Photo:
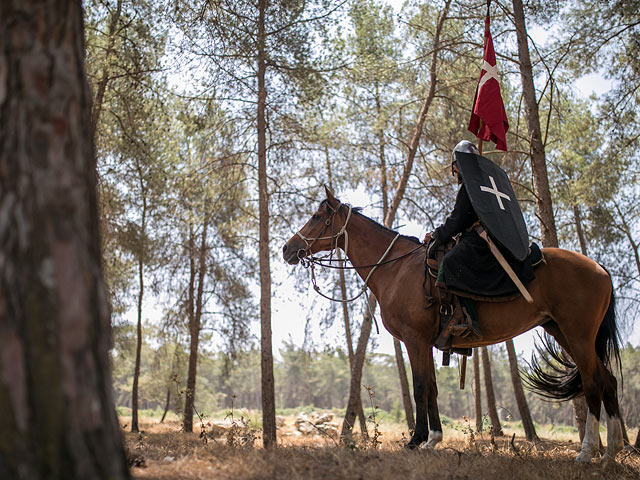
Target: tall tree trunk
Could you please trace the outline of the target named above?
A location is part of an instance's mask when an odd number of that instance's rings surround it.
[[[267,5],[267,0],[258,0],[259,10],[258,33],[257,41],[258,45],[257,68],[258,92],[257,115],[258,157],[259,211],[259,262],[261,293],[260,305],[261,327],[261,381],[263,428],[263,444],[266,449],[276,446],[275,402],[271,321],[271,286],[269,248],[269,200],[267,180],[266,147],[266,119],[265,115],[267,94],[265,82],[266,70],[266,54],[265,13]]]
[[[380,165],[380,177],[382,200],[383,218],[386,218],[389,209],[388,194],[387,171],[385,149],[385,140],[382,120],[381,122],[382,112],[378,81],[375,84],[375,100],[377,115],[377,126],[376,133],[378,140],[378,153]],[[415,422],[412,401],[410,395],[409,385],[401,346],[398,339],[393,338],[394,349],[400,384],[402,398],[408,429],[415,430]]]
[[[167,387],[167,391],[164,410],[161,419],[159,423],[163,423],[170,407],[171,393],[171,385],[170,383]]]
[[[535,428],[524,392],[519,372],[516,353],[515,350],[513,340],[511,339],[505,342],[507,350],[510,367],[510,372],[517,404],[524,428],[526,439],[529,441],[538,441],[539,439],[536,433]]]
[[[474,395],[475,419],[476,431],[481,432],[483,428],[483,420],[482,407],[481,390],[480,367],[480,361],[479,357],[480,353],[480,348],[475,348],[473,354],[474,390],[473,388]]]
[[[406,369],[402,352],[400,341],[395,338],[393,342],[397,367],[400,381],[402,399],[404,406],[407,425],[410,430],[415,430],[415,421],[412,403]]]
[[[7,0],[0,5],[0,151],[0,432],[0,479],[130,479],[113,399],[109,352],[111,337],[108,297],[102,274],[96,184],[96,165],[91,122],[91,97],[84,67],[83,20],[81,2],[53,1],[28,2]]]
[[[350,370],[352,372],[354,365],[354,355],[348,304],[344,300],[341,304],[342,306],[344,324]],[[364,438],[368,437],[368,433],[367,429],[366,420],[362,404],[361,395],[356,400],[357,415],[360,426],[361,434]],[[343,269],[339,269],[339,283],[341,294],[341,299],[346,300],[348,298],[347,294],[345,274]],[[332,172],[328,146],[325,144],[325,157],[327,169],[329,187],[333,189]],[[344,265],[341,250],[337,248],[337,256],[341,267]]]
[[[481,347],[482,362],[484,377],[484,381],[487,400],[488,413],[491,421],[493,434],[497,436],[502,436],[503,434],[497,410],[495,395],[492,379],[490,362],[487,347]]]
[[[190,248],[192,253],[190,255],[190,263],[192,270],[190,273],[190,288],[189,295],[190,299],[189,312],[190,352],[189,352],[187,381],[185,399],[185,406],[183,416],[183,431],[186,433],[193,433],[193,418],[196,387],[199,338],[202,314],[204,285],[207,268],[207,243],[208,221],[205,219],[201,236],[201,243],[198,252],[198,263],[195,262],[195,251],[193,250],[195,246],[194,234],[193,229],[190,234]]]
[[[366,349],[372,326],[372,319],[371,314],[367,311],[364,316],[362,323],[360,335],[356,349],[354,361],[354,365],[351,371],[350,392],[342,428],[341,431],[341,437],[342,441],[347,442],[351,440],[352,436],[352,430],[357,413],[357,406],[359,401],[361,404],[361,384],[362,374],[366,353]],[[367,301],[371,307],[371,311],[375,313],[376,301],[374,294],[370,293],[368,296]]]
[[[585,396],[581,396],[572,400],[572,404],[574,413],[574,419],[578,429],[580,442],[584,439],[587,414],[587,406]],[[583,231],[580,208],[577,204],[574,204],[573,209],[575,227],[579,242],[582,254],[586,256],[588,255],[587,246]]]
[[[583,230],[582,221],[581,211],[579,205],[575,204],[573,206],[574,221],[581,251],[582,255],[588,256],[587,245]]]
[[[435,95],[437,76],[437,58],[440,48],[440,35],[444,21],[447,17],[450,1],[447,0],[439,18],[434,36],[430,68],[430,87],[424,102],[413,134],[403,172],[392,201],[385,217],[384,224],[389,227],[393,224],[396,214],[405,191],[412,168],[424,123],[431,104]],[[372,319],[370,313],[366,312],[363,319],[350,385],[349,399],[341,432],[341,438],[348,441],[351,437],[351,432],[355,416],[355,410],[357,403],[357,398],[361,393],[361,387],[360,383],[364,361],[364,357],[371,330]],[[374,310],[376,302],[374,294],[370,294],[368,298],[369,305],[373,305],[372,310]]]
[[[134,373],[132,391],[132,409],[131,432],[139,432],[138,417],[138,389],[141,361],[142,335],[143,297],[144,299],[144,280],[145,244],[146,226],[147,204],[146,193],[141,169],[138,168],[139,179],[141,186],[141,194],[143,203],[143,207],[141,215],[141,222],[138,257],[138,271],[139,289],[137,303],[136,351]]]
[[[539,116],[538,104],[535,91],[532,66],[530,58],[525,19],[522,0],[513,0],[514,14],[518,47],[519,66],[521,77],[528,130],[530,141],[530,148],[536,205],[541,227],[543,247],[558,247],[558,240],[553,213],[553,206],[549,186],[544,144],[542,138]]]
[[[102,70],[100,79],[97,85],[95,95],[95,99],[93,103],[91,121],[93,132],[96,131],[97,125],[101,112],[107,84],[109,80],[109,73],[110,61],[114,48],[116,37],[116,31],[117,25],[120,19],[122,7],[122,0],[118,0],[115,11],[111,15],[109,23],[107,46],[105,53],[104,66]]]
[[[538,106],[534,85],[532,64],[530,58],[525,18],[522,0],[513,0],[514,14],[518,47],[519,64],[529,136],[533,178],[537,212],[541,227],[543,247],[558,247],[559,245],[553,212],[553,206],[549,186],[545,152],[541,131]],[[583,396],[572,400],[576,423],[578,428],[581,442],[583,440],[587,414],[586,402]]]

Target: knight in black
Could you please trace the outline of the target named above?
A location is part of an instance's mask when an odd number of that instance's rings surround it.
[[[460,235],[457,245],[444,256],[439,272],[438,279],[439,283],[446,285],[447,289],[463,297],[477,298],[488,297],[500,297],[518,293],[517,288],[492,254],[487,244],[472,227],[479,219],[473,207],[465,185],[457,167],[454,154],[452,172],[458,176],[458,182],[461,184],[452,213],[433,233],[427,248],[427,255],[433,259],[437,247],[445,243],[455,236]],[[530,257],[523,262],[518,261],[502,247],[501,251],[515,272],[525,285],[534,278]],[[455,147],[454,152],[460,151],[479,155],[478,149],[470,142],[462,141]]]

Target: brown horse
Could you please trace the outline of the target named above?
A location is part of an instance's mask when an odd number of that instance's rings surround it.
[[[571,369],[564,378],[538,368],[531,383],[549,397],[562,399],[572,398],[584,393],[589,409],[582,449],[576,460],[589,463],[598,446],[600,409],[603,402],[607,415],[607,451],[602,460],[605,464],[612,462],[623,445],[615,378],[609,369],[612,358],[619,358],[612,283],[608,271],[592,260],[575,252],[554,248],[546,248],[542,251],[547,262],[536,269],[536,277],[527,287],[535,301],[530,304],[521,297],[502,303],[477,302],[477,310],[483,338],[479,343],[455,336],[453,347],[476,347],[502,342],[541,325],[572,358]],[[383,324],[392,335],[405,343],[412,368],[416,409],[416,430],[408,446],[413,449],[426,440],[433,446],[443,437],[437,407],[437,390],[432,351],[438,332],[438,321],[435,307],[426,308],[423,289],[425,252],[417,239],[400,235],[337,200],[327,188],[326,197],[312,217],[283,247],[283,257],[291,265],[316,252],[341,248],[374,294],[379,303]]]

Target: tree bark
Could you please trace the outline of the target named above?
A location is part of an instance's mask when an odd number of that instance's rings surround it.
[[[582,255],[588,256],[587,245],[583,230],[581,212],[579,205],[575,204],[573,206],[574,221],[581,251]]]
[[[169,384],[167,388],[167,392],[163,414],[161,418],[160,423],[163,423],[170,407],[171,393],[171,385]]]
[[[385,226],[392,226],[398,209],[406,188],[417,150],[423,126],[431,104],[435,95],[435,85],[437,78],[437,57],[440,47],[440,35],[444,21],[447,17],[450,1],[447,0],[439,18],[433,42],[433,49],[431,57],[430,76],[430,86],[428,94],[424,101],[412,139],[402,175],[384,221]],[[364,357],[371,330],[372,317],[368,311],[364,316],[362,324],[350,386],[349,398],[341,433],[343,441],[351,439],[351,432],[355,416],[355,407],[361,388],[360,384],[364,362]],[[376,303],[375,296],[370,293],[368,300],[373,312]]]
[[[484,376],[485,390],[486,391],[488,412],[491,422],[493,435],[502,437],[503,433],[500,423],[496,405],[495,394],[493,387],[490,362],[487,347],[481,347],[482,363]]]
[[[146,225],[147,205],[146,192],[142,175],[142,171],[138,163],[138,172],[140,183],[143,206],[141,216],[140,239],[139,237],[138,265],[139,289],[137,303],[136,351],[134,373],[132,391],[132,409],[131,432],[139,432],[138,417],[138,389],[141,361],[142,335],[142,321],[144,290],[144,278],[145,246]]]
[[[415,430],[415,421],[413,409],[406,369],[402,352],[400,341],[394,338],[394,345],[395,355],[399,376],[401,389],[402,399],[404,406],[407,425],[410,430]]]
[[[359,400],[361,404],[361,384],[362,374],[366,353],[366,349],[372,326],[372,318],[370,313],[366,312],[362,321],[361,332],[356,349],[353,368],[351,372],[350,391],[346,412],[341,431],[341,438],[343,442],[349,442],[352,438],[352,430],[357,413],[357,407]],[[374,294],[370,293],[367,299],[372,311],[375,312],[376,300]]]
[[[204,220],[200,246],[198,250],[198,263],[195,262],[195,234],[191,224],[190,241],[190,265],[189,304],[188,308],[189,312],[190,352],[189,352],[187,381],[185,397],[185,406],[183,416],[183,432],[188,433],[193,433],[193,417],[196,387],[199,337],[202,316],[204,284],[207,270],[207,243],[208,221]]]
[[[483,420],[482,407],[481,390],[480,367],[480,361],[479,357],[480,353],[480,348],[475,348],[473,355],[474,388],[475,423],[477,432],[481,432],[483,429]]]
[[[578,430],[580,442],[582,442],[584,438],[585,432],[587,413],[587,408],[586,399],[582,396],[572,400],[572,404],[574,413],[574,419]],[[578,205],[576,203],[573,207],[574,220],[577,234],[582,254],[586,256],[588,254],[586,241],[584,237],[581,218],[581,213]]]
[[[389,206],[388,197],[388,187],[385,148],[385,139],[381,121],[382,111],[378,81],[375,84],[375,99],[377,114],[377,127],[376,132],[378,140],[378,153],[380,164],[380,179],[382,198],[382,202],[383,218],[386,218]],[[415,430],[415,422],[413,408],[402,350],[399,339],[394,338],[393,340],[396,362],[399,378],[402,398],[408,430]]]
[[[257,107],[258,169],[259,209],[259,263],[261,294],[260,304],[261,326],[261,377],[263,432],[263,444],[265,448],[276,447],[275,402],[271,322],[271,287],[269,247],[269,199],[267,181],[266,136],[266,119],[265,115],[267,92],[265,83],[266,69],[266,49],[265,16],[267,5],[267,0],[258,0],[259,13],[257,43],[258,48],[257,63],[258,98]]]
[[[545,152],[540,126],[539,113],[534,84],[532,66],[530,58],[525,19],[522,0],[513,0],[514,14],[518,47],[519,66],[521,77],[528,130],[530,141],[530,150],[537,211],[541,226],[542,242],[544,247],[558,247],[558,240],[553,211],[553,206],[549,186]]]
[[[385,226],[391,227],[404,194],[412,168],[422,132],[430,106],[435,96],[437,80],[437,60],[440,47],[440,36],[444,22],[448,16],[448,12],[451,0],[446,0],[445,4],[438,20],[436,30],[432,44],[432,52],[430,62],[430,81],[428,93],[422,106],[415,129],[413,133],[406,161],[403,169],[403,173],[397,186],[395,194],[385,218]]]
[[[519,372],[516,353],[515,350],[513,340],[511,339],[505,342],[509,360],[510,368],[510,372],[517,404],[524,428],[526,439],[529,441],[538,441],[539,439],[536,433],[534,423],[531,416],[530,410],[528,406]]]
[[[519,64],[529,136],[533,178],[537,212],[541,227],[543,247],[558,247],[559,245],[553,212],[553,206],[549,186],[545,152],[540,126],[539,113],[534,84],[532,66],[529,51],[525,18],[522,0],[513,0],[514,14],[518,47]],[[581,440],[583,439],[587,413],[586,402],[582,396],[572,400],[575,417]]]
[[[0,432],[0,479],[130,479],[113,399],[109,352],[111,336],[108,296],[102,274],[96,184],[96,165],[91,122],[91,96],[84,68],[83,20],[81,2],[54,1],[28,2],[6,0],[0,5],[0,140]]]
[[[344,323],[350,371],[353,371],[354,361],[354,356],[348,303],[342,302],[343,319]],[[356,408],[362,436],[366,438],[368,435],[366,420],[361,399],[361,395],[356,400],[358,404]],[[339,283],[341,294],[341,298],[344,300],[348,299],[344,269],[339,269]],[[325,157],[327,168],[329,186],[333,189],[332,174],[331,164],[327,145],[325,145]],[[337,248],[337,256],[341,267],[344,265],[341,250]]]
[[[93,104],[91,120],[92,129],[95,134],[102,107],[107,84],[109,80],[109,66],[110,58],[113,52],[116,38],[116,31],[117,25],[120,19],[122,8],[122,0],[117,0],[116,11],[112,13],[109,23],[107,46],[105,53],[104,66],[102,70],[100,79],[98,83]]]

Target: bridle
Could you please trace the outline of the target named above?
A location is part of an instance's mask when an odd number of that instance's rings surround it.
[[[350,205],[341,203],[334,209],[327,201],[327,205],[331,211],[330,217],[325,220],[325,224],[323,228],[317,236],[313,238],[306,237],[299,231],[295,233],[305,242],[306,249],[298,251],[298,257],[304,267],[310,268],[312,283],[315,291],[323,297],[333,301],[344,303],[352,302],[364,294],[368,286],[369,279],[379,266],[388,263],[398,260],[407,256],[423,246],[421,245],[407,254],[401,256],[387,261],[385,259],[400,236],[398,232],[376,264],[359,267],[346,267],[342,266],[336,267],[322,264],[322,259],[315,259],[311,254],[311,247],[319,240],[331,240],[331,252],[337,248],[338,240],[341,236],[345,237],[343,250],[347,253],[349,239],[347,228],[352,212],[352,208]],[[340,299],[329,297],[321,292],[316,280],[314,266],[317,264],[333,268],[344,269],[371,268],[363,283],[359,293],[350,299]],[[331,226],[333,231],[333,224],[337,213],[344,204],[349,209],[344,224],[338,232],[329,236],[323,236],[327,229]],[[303,252],[302,256],[299,252]]]
[[[421,244],[411,251],[390,260],[385,260],[400,235],[398,232],[376,264],[361,266],[346,266],[342,265],[343,259],[335,260],[331,258],[333,251],[338,248],[338,241],[341,236],[345,237],[343,250],[347,253],[349,240],[347,229],[352,213],[352,208],[350,205],[341,203],[334,209],[327,201],[327,206],[331,211],[331,215],[325,221],[323,229],[313,238],[305,236],[299,231],[295,234],[304,241],[306,248],[297,252],[300,262],[305,268],[309,268],[311,272],[311,280],[315,291],[323,297],[329,300],[342,303],[348,303],[356,300],[366,292],[369,279],[379,266],[399,260],[408,256],[425,246]],[[340,299],[331,297],[321,292],[316,280],[315,271],[315,265],[319,265],[325,267],[344,270],[348,269],[371,268],[371,269],[366,277],[360,290],[354,297],[347,299]],[[323,236],[330,226],[333,232],[333,224],[337,213],[344,204],[349,209],[345,221],[339,232],[328,236]],[[311,252],[311,247],[319,240],[331,240],[331,248],[327,258],[314,258]],[[376,329],[379,334],[379,329],[369,301],[366,302],[370,314],[375,323]],[[334,266],[323,262],[340,261],[340,266]]]
[[[337,248],[338,240],[343,234],[345,237],[345,244],[344,251],[347,252],[348,244],[348,234],[346,229],[352,214],[352,208],[350,205],[341,203],[335,209],[327,202],[326,204],[331,211],[330,217],[325,220],[325,223],[323,228],[317,236],[313,238],[305,237],[300,230],[295,234],[298,236],[305,242],[306,248],[303,250],[299,250],[297,254],[301,262],[306,266],[305,258],[311,255],[311,247],[319,240],[331,240],[331,252]],[[339,232],[330,236],[322,236],[330,226],[333,232],[333,224],[337,213],[343,205],[348,206],[348,212],[345,222]],[[300,255],[301,251],[304,252],[302,256]],[[313,264],[313,256],[311,261]]]

